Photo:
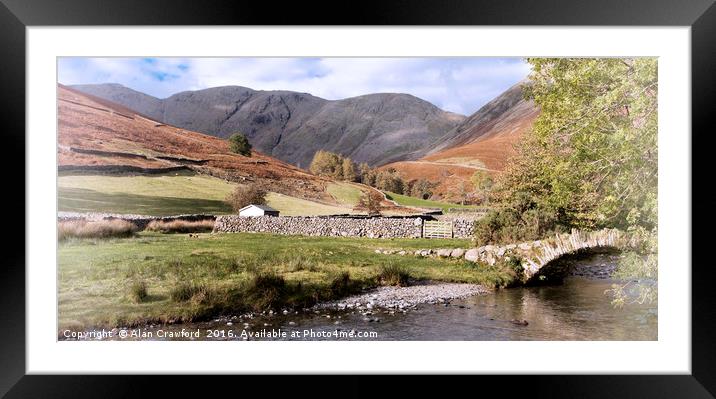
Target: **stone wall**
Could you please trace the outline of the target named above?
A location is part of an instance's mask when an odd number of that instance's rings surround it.
[[[401,250],[375,250],[380,254],[387,254],[410,255],[426,257],[442,257],[463,258],[468,261],[490,265],[494,265],[499,261],[519,260],[524,271],[523,281],[527,281],[538,275],[548,273],[550,269],[562,267],[558,261],[563,255],[577,253],[585,249],[612,249],[621,250],[640,246],[638,238],[624,233],[616,229],[604,229],[596,231],[586,231],[572,230],[571,233],[557,234],[542,240],[531,241],[502,245],[488,245],[467,249],[455,249],[451,248],[437,249],[420,249],[411,251]],[[597,275],[602,275],[610,270],[602,268],[595,271]],[[560,273],[557,269],[555,275]]]
[[[460,219],[453,219],[453,234],[454,238],[473,238],[474,227],[476,223],[476,220]]]
[[[422,218],[391,218],[387,217],[369,218],[329,217],[271,217],[267,216],[253,217],[240,217],[236,215],[226,215],[216,217],[214,232],[257,232],[289,235],[349,237],[390,238],[419,238],[422,234]]]

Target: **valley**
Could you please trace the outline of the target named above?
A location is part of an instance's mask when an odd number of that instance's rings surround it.
[[[586,59],[361,59],[186,59],[134,58],[103,60],[67,57],[71,85],[57,84],[57,288],[58,340],[72,340],[102,329],[112,334],[209,328],[217,331],[267,334],[267,327],[370,330],[381,332],[380,339],[656,339],[657,190],[656,60]],[[211,82],[204,80],[207,65],[224,66]],[[147,93],[116,83],[73,84],[110,81],[109,76]],[[344,67],[340,86],[328,78]],[[92,67],[99,75],[72,79]],[[121,66],[119,75],[101,75],[114,66]],[[252,79],[237,79],[236,74],[259,73]],[[617,309],[644,302],[627,314]],[[608,111],[594,109],[594,104],[608,104]],[[314,94],[279,89],[312,89]],[[616,326],[607,332],[601,322]],[[296,82],[275,80],[287,76]]]
[[[405,182],[426,178],[435,184],[431,200],[461,202],[465,200],[463,193],[472,190],[471,178],[476,170],[484,170],[494,175],[504,169],[509,159],[515,152],[513,147],[532,125],[539,112],[536,106],[523,98],[522,81],[515,85],[468,117],[441,111],[432,105],[412,96],[396,94],[375,94],[335,101],[324,100],[309,94],[284,91],[259,91],[237,86],[220,87],[193,92],[182,92],[162,100],[115,84],[73,86],[72,90],[83,93],[101,101],[112,101],[161,122],[223,138],[236,131],[244,132],[252,144],[261,152],[307,170],[315,151],[327,150],[349,158],[357,164],[363,162],[380,170],[395,169]]]

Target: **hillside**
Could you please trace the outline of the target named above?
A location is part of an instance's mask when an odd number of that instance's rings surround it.
[[[333,101],[302,93],[286,91],[260,91],[238,86],[227,86],[177,93],[165,99],[158,99],[117,84],[71,86],[76,90],[117,103],[166,124],[218,137],[225,138],[236,132],[243,132],[258,151],[303,168],[307,168],[316,151],[322,149],[348,156],[357,162],[366,162],[373,166],[401,160],[418,159],[434,143],[465,120],[464,116],[444,111],[426,101],[410,95],[389,93],[373,94]]]
[[[384,166],[384,168],[392,167],[399,171],[403,178],[409,180],[424,178],[439,184],[434,195],[439,199],[458,200],[462,184],[470,185],[469,178],[478,170],[486,170],[495,174],[504,169],[510,156],[514,154],[514,145],[532,125],[539,114],[539,110],[532,101],[524,100],[521,86],[525,82],[520,82],[481,108],[443,137],[434,143],[424,156],[418,160],[392,163]]]
[[[315,176],[300,169],[256,151],[249,157],[231,153],[225,140],[159,123],[119,106],[85,95],[63,86],[58,86],[58,168],[60,172],[90,173],[123,172],[134,172],[149,174],[172,172],[191,169],[206,174],[237,182],[257,181],[272,191],[319,201],[334,202],[333,198],[325,192],[326,184],[332,184],[331,180]]]
[[[214,213],[226,213],[231,211],[222,200],[236,184],[255,182],[270,191],[267,202],[287,215],[313,215],[351,213],[361,193],[371,189],[359,184],[340,182],[313,175],[301,169],[256,151],[249,157],[230,152],[226,140],[178,128],[155,121],[120,105],[58,85],[58,159],[60,210],[68,211],[167,214],[203,212]],[[385,200],[385,214],[415,213],[414,209],[398,207]]]

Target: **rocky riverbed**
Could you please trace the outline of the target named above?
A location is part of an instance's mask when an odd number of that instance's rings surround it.
[[[484,294],[491,292],[488,288],[475,284],[453,283],[421,282],[405,287],[386,286],[376,288],[365,293],[344,298],[340,300],[327,302],[316,305],[317,309],[329,309],[342,310],[355,309],[360,310],[378,308],[406,310],[419,304],[430,303],[440,303],[455,299]]]

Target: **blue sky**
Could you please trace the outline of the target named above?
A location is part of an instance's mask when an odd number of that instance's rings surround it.
[[[61,57],[58,62],[58,79],[61,84],[119,83],[136,90],[161,98],[183,91],[226,85],[237,85],[259,90],[289,90],[308,93],[327,99],[339,99],[366,94],[384,92],[408,93],[428,101],[445,110],[468,115],[529,74],[529,67],[522,58],[483,58],[479,57],[445,58],[163,58],[107,58]]]

